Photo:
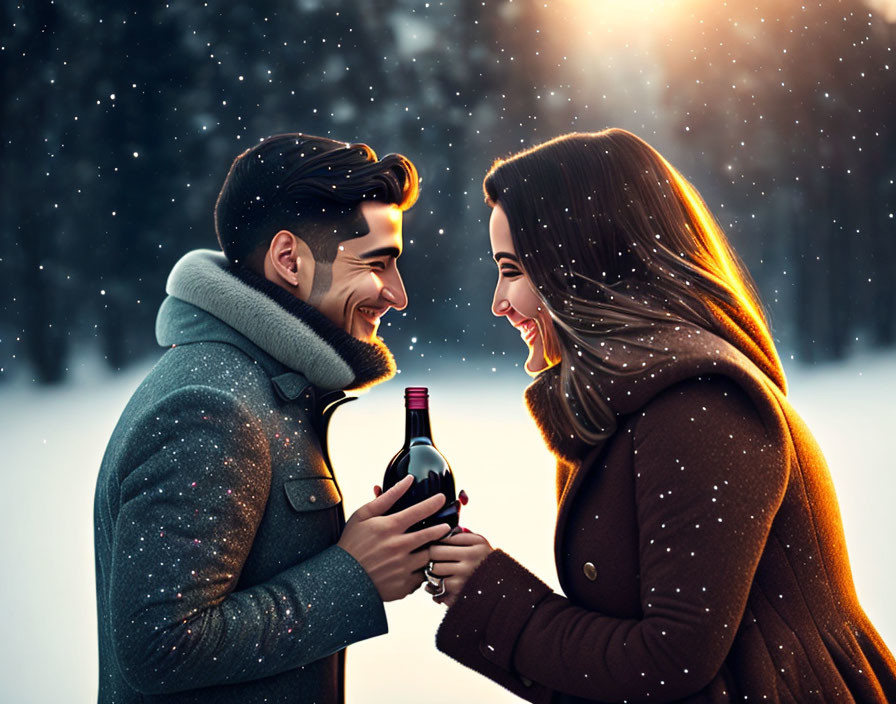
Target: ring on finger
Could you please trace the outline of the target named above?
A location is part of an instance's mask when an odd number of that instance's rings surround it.
[[[442,578],[432,573],[434,566],[434,562],[430,561],[426,568],[424,570],[424,574],[428,583],[437,589],[442,583]]]

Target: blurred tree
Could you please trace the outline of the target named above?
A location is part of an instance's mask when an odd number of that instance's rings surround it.
[[[71,311],[64,275],[67,267],[60,234],[72,225],[64,188],[64,125],[59,118],[65,99],[56,83],[62,72],[58,44],[64,40],[65,23],[62,10],[52,2],[3,7],[5,27],[10,28],[8,58],[2,71],[4,94],[3,125],[32,125],[28,136],[4,131],[2,162],[6,165],[4,171],[5,204],[3,213],[4,325],[23,345],[9,356],[30,358],[38,379],[45,382],[59,381],[64,375],[68,341],[67,329]],[[31,74],[35,80],[23,81],[18,78]]]
[[[215,246],[212,212],[217,193],[234,156],[271,133],[298,131],[369,143],[381,154],[403,151],[419,165],[424,182],[420,202],[405,218],[404,276],[413,301],[406,312],[387,317],[385,333],[404,367],[425,369],[432,357],[497,355],[519,343],[512,329],[496,324],[488,309],[493,283],[480,181],[493,159],[574,128],[596,129],[605,125],[604,101],[614,82],[630,82],[642,69],[623,47],[608,61],[571,66],[566,17],[534,0],[485,0],[475,3],[420,3],[415,0],[265,0],[255,3],[172,3],[125,7],[107,0],[0,4],[4,30],[0,159],[6,196],[0,207],[0,380],[27,361],[41,382],[62,379],[72,350],[91,340],[113,369],[155,350],[152,325],[168,270],[187,249]],[[719,182],[712,195],[725,203],[719,214],[752,268],[781,331],[800,343],[803,360],[846,354],[852,336],[867,335],[883,345],[896,339],[896,280],[887,269],[894,260],[894,133],[886,122],[894,92],[888,64],[894,31],[856,0],[809,4],[760,0],[749,6],[691,1],[664,30],[657,65],[667,75],[666,105],[684,145]],[[615,105],[623,107],[629,86],[619,85]],[[620,61],[632,59],[627,73],[619,74]]]
[[[691,3],[692,12],[681,12],[663,48],[669,79],[667,100],[688,147],[703,154],[708,166],[718,177],[728,219],[767,299],[791,302],[794,324],[790,332],[802,361],[844,357],[856,335],[871,334],[879,344],[892,344],[896,298],[888,269],[892,267],[893,224],[886,222],[891,211],[893,167],[893,129],[887,118],[896,97],[888,64],[894,30],[859,0],[807,3],[765,0],[750,4]]]
[[[89,12],[100,28],[92,37],[101,60],[83,73],[85,93],[90,96],[89,135],[96,172],[90,195],[95,221],[82,223],[81,237],[94,243],[82,264],[87,281],[105,293],[94,299],[103,353],[111,368],[119,369],[152,344],[155,314],[163,293],[160,286],[160,250],[178,250],[183,223],[174,188],[183,167],[183,144],[190,139],[189,116],[183,109],[184,89],[192,75],[190,57],[185,53],[173,15],[165,6],[147,5],[133,11],[114,2],[91,3]]]

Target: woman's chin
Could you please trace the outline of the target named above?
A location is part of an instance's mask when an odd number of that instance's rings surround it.
[[[536,377],[550,366],[542,353],[529,349],[529,355],[524,366],[525,370],[530,377]]]

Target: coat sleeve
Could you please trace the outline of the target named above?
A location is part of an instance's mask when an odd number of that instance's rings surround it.
[[[296,668],[333,653],[352,643],[387,632],[383,603],[365,571],[348,553],[334,545],[302,563],[287,566],[271,580],[240,591],[235,588],[266,506],[270,484],[270,456],[266,439],[256,419],[231,395],[206,387],[192,386],[174,392],[144,414],[129,436],[126,460],[120,468],[120,504],[112,535],[109,613],[114,651],[123,674],[134,689],[146,694],[158,694],[258,679]]]
[[[686,382],[660,394],[646,406],[635,426],[633,452],[641,586],[641,617],[625,620],[585,609],[556,594],[500,550],[483,561],[445,617],[437,636],[438,648],[511,689],[531,680],[529,701],[548,702],[552,691],[607,702],[670,702],[701,691],[719,671],[731,647],[773,519],[783,497],[788,475],[786,453],[774,443],[747,395],[730,381]]]

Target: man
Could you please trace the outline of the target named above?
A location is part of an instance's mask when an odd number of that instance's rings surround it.
[[[398,154],[379,160],[369,147],[298,134],[272,136],[235,158],[215,207],[215,225],[222,253],[199,249],[186,255],[172,270],[157,321],[157,341],[169,348],[132,397],[113,434],[100,470],[94,502],[100,667],[99,702],[161,702],[342,702],[346,645],[387,632],[383,602],[402,598],[419,587],[429,553],[422,546],[447,534],[447,525],[405,535],[406,528],[441,508],[441,495],[389,516],[383,515],[409,486],[407,480],[363,506],[345,523],[340,491],[326,451],[326,429],[331,412],[346,397],[342,390],[364,388],[392,377],[395,360],[376,335],[380,318],[391,308],[403,309],[408,301],[396,263],[402,248],[401,219],[418,195],[415,166]]]

